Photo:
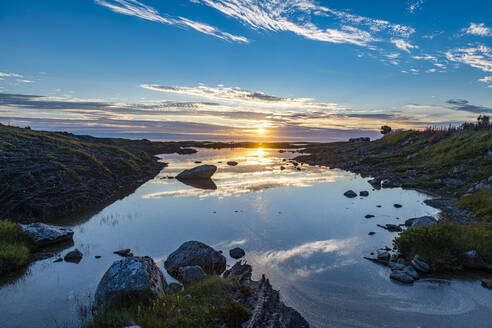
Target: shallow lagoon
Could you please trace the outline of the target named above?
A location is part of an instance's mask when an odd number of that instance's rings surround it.
[[[279,289],[285,302],[303,314],[313,327],[489,327],[492,316],[492,293],[481,287],[479,281],[465,277],[451,280],[419,281],[412,286],[403,286],[389,280],[389,269],[367,261],[363,257],[386,245],[390,246],[394,234],[379,228],[375,224],[402,223],[408,218],[425,215],[435,215],[438,211],[422,203],[429,196],[398,188],[373,191],[365,178],[344,171],[304,165],[299,172],[286,159],[296,154],[266,149],[232,149],[215,150],[201,149],[194,155],[162,155],[162,160],[170,164],[156,178],[144,184],[129,196],[112,204],[93,216],[64,222],[75,230],[75,246],[85,254],[80,264],[53,263],[54,258],[37,262],[20,278],[0,287],[0,305],[1,327],[61,327],[78,325],[82,320],[101,276],[118,256],[111,253],[116,249],[132,248],[135,254],[152,256],[161,268],[163,259],[186,240],[200,240],[227,253],[231,247],[239,246],[245,249],[248,262],[253,265],[255,277],[266,273],[275,288]],[[166,178],[196,165],[195,161],[216,165],[220,168],[213,178],[218,189],[200,189]],[[369,197],[349,199],[342,195],[348,188],[356,191],[369,190]],[[225,163],[231,159],[240,163],[233,168]],[[365,214],[376,215],[371,219],[364,219]],[[402,208],[393,208],[394,203],[403,204]],[[368,237],[370,231],[377,233]],[[235,263],[228,257],[229,264]]]

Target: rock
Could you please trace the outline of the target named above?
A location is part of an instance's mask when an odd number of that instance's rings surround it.
[[[166,291],[167,284],[163,274],[151,257],[129,257],[114,262],[104,275],[97,287],[95,295],[95,301],[98,306],[107,307],[118,303],[124,301],[149,298],[155,295],[161,295]]]
[[[413,218],[409,219],[405,221],[405,226],[409,227],[429,226],[437,225],[437,221],[434,217],[430,216],[421,216],[423,217]]]
[[[381,185],[384,188],[392,188],[401,186],[395,181],[390,179],[383,179]]]
[[[185,297],[185,299],[190,300],[192,299],[192,296],[190,294],[186,294]]]
[[[353,198],[357,197],[357,194],[352,190],[348,190],[350,191],[346,191],[344,194],[345,196],[349,198]]]
[[[377,250],[377,259],[380,260],[388,262],[390,259],[390,253],[386,251]]]
[[[200,266],[196,265],[194,266],[188,266],[180,267],[179,270],[179,280],[185,285],[197,282],[205,278],[206,274]]]
[[[413,267],[409,266],[404,266],[406,267],[402,270],[401,271],[407,274],[412,277],[412,278],[416,280],[419,279],[419,274],[415,271]]]
[[[163,264],[170,275],[176,278],[179,276],[179,267],[199,265],[206,274],[220,274],[226,269],[226,258],[211,247],[198,241],[189,241],[182,244],[177,250],[170,254],[166,261]]]
[[[350,137],[349,142],[370,142],[370,138],[368,137],[359,137],[357,138],[351,138]]]
[[[168,294],[177,293],[181,291],[182,291],[183,287],[182,285],[178,283],[172,282],[167,285],[166,292]]]
[[[285,170],[286,168],[284,166],[280,166],[280,170]]]
[[[390,224],[386,224],[385,226],[377,224],[377,226],[382,228],[391,232],[401,232],[402,230],[402,228],[398,225]]]
[[[468,251],[464,253],[467,259],[470,260],[474,260],[478,258],[478,252],[475,250],[471,250],[469,251]]]
[[[376,233],[374,232],[369,232],[368,235],[374,235]]]
[[[393,206],[396,208],[400,208],[403,206],[400,204],[394,204]]]
[[[50,225],[45,224],[41,223],[34,223],[26,225],[20,225],[23,231],[29,236],[33,243],[35,247],[42,247],[63,242],[72,241],[74,232],[68,228]]]
[[[400,271],[405,269],[407,266],[403,264],[391,261],[388,263],[388,267],[393,270],[400,270]]]
[[[381,205],[377,205],[376,207],[381,208],[382,206]]]
[[[369,192],[367,191],[360,191],[359,195],[362,197],[366,197],[369,196]]]
[[[194,167],[194,168],[182,171],[182,172],[175,177],[178,179],[184,180],[189,179],[208,179],[216,172],[217,168],[215,165],[202,165],[200,166]]]
[[[379,178],[374,178],[370,180],[369,179],[368,183],[371,184],[372,187],[376,189],[380,189],[381,188],[381,184],[382,180]]]
[[[231,257],[235,259],[239,259],[245,256],[245,251],[242,249],[238,247],[235,248],[230,250],[229,253]]]
[[[102,257],[98,255],[97,256],[96,254],[95,259],[100,259]]]
[[[430,267],[427,263],[423,261],[421,261],[417,254],[411,262],[412,266],[418,271],[423,273],[427,273],[430,271]]]
[[[414,281],[414,280],[411,276],[406,273],[402,271],[396,270],[394,270],[390,275],[390,279],[395,280],[402,283],[409,284],[413,283]]]
[[[374,218],[375,216],[371,214],[369,214],[364,217],[367,219]]]
[[[485,279],[481,281],[481,285],[485,288],[492,289],[492,279]]]
[[[60,257],[58,258],[52,262],[57,263],[64,261],[63,260],[63,258]]]
[[[83,253],[77,249],[71,251],[65,255],[64,260],[64,261],[68,262],[77,263],[77,264],[80,262],[83,257]]]
[[[238,162],[234,161],[229,161],[228,160],[227,165],[232,166],[237,166],[238,164]]]
[[[201,161],[194,161],[195,164],[200,164],[203,162]]]
[[[113,253],[123,257],[129,257],[133,256],[133,252],[132,254],[131,249],[122,249],[120,250],[114,251]]]

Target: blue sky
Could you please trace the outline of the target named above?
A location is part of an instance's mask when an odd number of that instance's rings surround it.
[[[2,0],[0,4],[0,122],[37,128],[103,135],[123,135],[178,139],[249,139],[253,138],[323,140],[343,139],[355,135],[377,136],[377,128],[383,124],[405,128],[414,128],[472,120],[481,113],[492,113],[492,1],[385,0],[377,1],[277,0],[85,0],[57,1]],[[266,134],[257,134],[258,127],[263,127]]]

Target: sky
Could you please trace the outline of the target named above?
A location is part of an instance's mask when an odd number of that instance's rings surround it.
[[[359,136],[379,137],[379,126],[384,124],[396,128],[424,128],[428,126],[445,126],[473,120],[480,114],[492,114],[492,1],[476,0],[377,0],[371,1],[283,0],[0,0],[0,123],[39,129],[105,136],[178,140],[283,140],[330,141]]]

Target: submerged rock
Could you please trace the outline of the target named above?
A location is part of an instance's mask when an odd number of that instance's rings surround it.
[[[245,251],[242,249],[238,247],[235,248],[230,250],[229,253],[231,257],[235,259],[239,259],[245,256]]]
[[[407,219],[405,222],[405,226],[410,227],[429,226],[437,225],[437,221],[434,217],[430,216],[422,216],[422,217]]]
[[[50,225],[45,224],[41,223],[34,223],[26,225],[21,224],[20,226],[25,233],[29,236],[35,247],[42,247],[73,240],[73,236],[74,232],[68,228]]]
[[[179,277],[179,268],[186,266],[193,266],[197,265],[201,267],[206,274],[221,274],[226,268],[226,258],[220,253],[211,247],[198,241],[189,241],[182,244],[177,250],[170,254],[166,261],[163,264],[170,275],[176,278]]]
[[[184,180],[187,179],[208,179],[216,172],[217,168],[215,165],[202,165],[189,169],[183,171],[175,177],[178,179]]]
[[[205,278],[206,274],[200,266],[196,265],[194,266],[188,266],[180,267],[179,270],[179,279],[184,285],[189,284],[197,282]]]
[[[234,161],[229,161],[228,160],[227,165],[232,166],[237,166],[238,164],[238,162]]]
[[[367,191],[360,191],[359,195],[362,197],[366,197],[369,196],[369,192]]]
[[[349,198],[353,198],[357,197],[357,194],[352,190],[348,190],[350,191],[346,191],[344,194],[344,196],[348,197]]]
[[[124,259],[114,262],[104,275],[97,287],[95,297],[96,305],[105,307],[117,304],[118,302],[146,298],[162,294],[166,291],[167,284],[163,274],[151,257],[129,257]]]
[[[83,257],[83,253],[77,249],[71,251],[65,255],[64,260],[66,262],[78,263],[81,261]]]

